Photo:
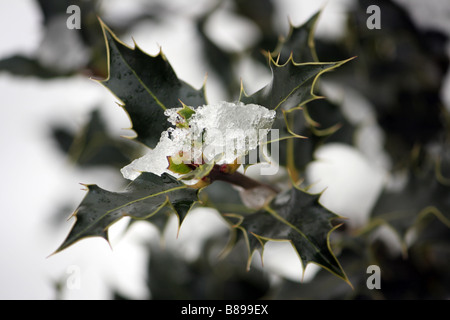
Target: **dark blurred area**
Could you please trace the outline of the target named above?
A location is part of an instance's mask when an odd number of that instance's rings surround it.
[[[149,297],[156,299],[444,299],[450,298],[450,139],[448,108],[442,101],[442,87],[449,68],[448,35],[438,30],[423,29],[416,23],[407,10],[394,0],[356,1],[347,14],[345,37],[332,40],[316,39],[315,48],[319,61],[334,61],[357,57],[327,76],[326,80],[355,89],[371,103],[378,124],[385,136],[385,149],[392,163],[392,173],[402,173],[406,178],[404,186],[397,190],[384,189],[371,213],[368,224],[357,231],[345,225],[332,234],[333,249],[347,274],[354,288],[325,270],[320,270],[311,282],[302,284],[283,279],[273,284],[264,270],[245,271],[246,253],[238,249],[224,260],[212,263],[211,250],[225,243],[223,234],[204,243],[204,255],[195,261],[187,261],[154,245],[149,245],[148,282]],[[50,79],[81,74],[99,79],[107,77],[106,53],[103,36],[97,17],[102,17],[100,1],[37,0],[42,12],[45,31],[41,52],[32,58],[17,55],[0,60],[0,71],[18,75]],[[232,0],[234,13],[252,22],[262,35],[250,52],[229,53],[209,38],[205,29],[214,10],[223,10],[219,2],[201,15],[194,17],[203,52],[211,72],[217,74],[231,101],[239,96],[240,80],[235,67],[239,54],[248,55],[267,68],[267,59],[260,52],[276,50],[280,37],[275,27],[274,0]],[[109,133],[99,111],[93,111],[89,120],[79,132],[70,132],[63,124],[54,126],[51,133],[57,148],[80,167],[107,166],[117,170],[131,161],[141,149]],[[307,105],[308,116],[324,128],[335,128],[328,133],[318,132],[301,112],[292,116],[293,131],[310,139],[295,141],[296,165],[301,173],[312,160],[314,151],[326,143],[336,142],[353,145],[356,129],[337,103],[320,99]],[[139,22],[149,19],[157,23],[171,12],[162,3],[149,1],[136,16],[126,18],[122,21],[104,21],[119,37]],[[82,28],[68,35],[67,28],[59,26],[67,20],[66,7],[76,4],[81,8]],[[402,253],[393,254],[388,244],[374,236],[378,227],[384,225],[394,231],[402,248]],[[367,29],[366,24],[368,16],[366,9],[371,4],[381,8],[381,29]],[[368,265],[378,265],[381,270],[381,289],[367,289]],[[292,45],[296,62],[313,62],[311,52],[301,53]],[[125,293],[111,292],[112,298],[127,299]],[[283,151],[286,146],[280,144],[282,165],[286,160]],[[164,218],[158,227],[163,231],[165,224]],[[280,53],[281,59],[286,59],[286,53]]]

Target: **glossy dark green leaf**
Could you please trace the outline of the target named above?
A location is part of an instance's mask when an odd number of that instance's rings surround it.
[[[287,110],[296,107],[300,107],[309,102],[319,98],[314,92],[315,86],[319,76],[326,72],[331,71],[350,60],[326,63],[315,62],[307,63],[296,63],[291,56],[289,60],[284,64],[280,64],[271,57],[269,57],[269,63],[272,73],[272,79],[269,84],[253,94],[248,96],[242,87],[240,101],[247,103],[255,103],[274,110],[281,109]]]
[[[132,124],[132,129],[136,132],[138,141],[151,148],[155,147],[159,141],[161,132],[167,129],[170,125],[164,112],[167,108],[182,107],[182,102],[187,105],[194,106],[204,105],[206,102],[203,89],[196,90],[178,78],[171,66],[161,51],[155,58],[148,55],[137,46],[132,49],[119,40],[103,22],[102,24],[107,46],[109,67],[109,77],[102,82],[116,97],[122,101],[124,109],[128,114]]]
[[[249,103],[256,103],[277,111],[277,115],[272,128],[278,130],[279,136],[279,163],[287,167],[295,181],[299,179],[299,171],[303,171],[305,167],[313,158],[313,152],[319,144],[324,141],[323,137],[335,132],[343,123],[348,124],[345,120],[337,106],[326,101],[315,93],[318,89],[318,79],[323,73],[331,71],[352,59],[326,63],[317,62],[317,57],[314,45],[314,29],[321,12],[318,12],[302,25],[296,27],[290,24],[290,31],[286,39],[281,40],[274,52],[268,55],[268,61],[272,74],[271,83],[248,97],[242,87],[240,100]],[[316,61],[316,62],[297,63],[301,61]],[[320,104],[312,104],[319,101],[325,101]],[[306,114],[306,108],[311,111]],[[310,118],[312,113],[315,118]]]
[[[331,220],[339,217],[325,208],[319,202],[319,195],[309,194],[293,186],[288,192],[279,194],[266,209],[247,215],[229,215],[230,222],[234,222],[234,227],[241,230],[249,250],[249,260],[255,250],[263,253],[264,244],[268,241],[289,241],[297,252],[304,267],[311,263],[319,265],[348,282],[347,276],[331,250],[329,239],[331,232],[335,229],[331,225]]]
[[[70,233],[56,252],[61,251],[81,239],[96,236],[108,239],[108,228],[113,224],[125,216],[129,216],[135,219],[147,219],[165,206],[171,206],[179,217],[180,225],[197,198],[198,190],[192,189],[167,174],[163,174],[161,177],[153,174],[144,172],[138,178],[128,185],[123,192],[111,192],[103,189],[95,185],[87,185],[88,192],[83,200],[74,214],[76,221]]]

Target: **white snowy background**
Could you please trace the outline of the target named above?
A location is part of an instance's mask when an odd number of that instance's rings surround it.
[[[58,150],[50,135],[50,125],[62,122],[75,129],[84,124],[91,109],[99,106],[107,118],[108,126],[119,134],[129,134],[120,128],[129,128],[129,120],[123,111],[116,106],[113,96],[99,84],[82,76],[72,78],[46,81],[0,73],[0,146],[2,151],[0,166],[2,174],[0,226],[0,299],[55,299],[54,283],[60,281],[63,285],[63,299],[109,299],[110,288],[116,288],[136,299],[147,298],[145,284],[145,251],[142,242],[157,236],[154,228],[147,223],[138,224],[123,236],[121,232],[125,223],[119,223],[111,228],[111,247],[102,239],[86,239],[56,255],[47,257],[59,246],[72,226],[72,219],[58,229],[54,227],[52,220],[57,209],[71,198],[75,209],[85,194],[80,183],[94,183],[106,189],[114,190],[111,170],[81,170],[71,165]],[[366,124],[365,136],[373,140],[371,149],[357,149],[334,144],[317,152],[317,158],[322,159],[310,167],[311,180],[317,182],[314,191],[322,191],[325,187],[322,203],[336,212],[350,217],[356,223],[363,223],[383,184],[387,181],[386,169],[389,165],[379,149],[382,138],[374,126],[369,104],[354,94],[329,87],[330,94],[343,101],[349,109],[353,121]],[[131,35],[143,50],[155,54],[161,47],[180,78],[197,88],[202,85],[206,72],[199,58],[198,44],[190,32],[194,27],[187,18],[174,17],[161,25],[141,24],[124,41],[131,44]],[[33,0],[2,1],[0,3],[0,59],[16,53],[31,55],[38,51],[43,39],[42,17],[38,7]],[[296,25],[302,23],[319,9],[326,5],[316,33],[318,37],[339,37],[345,11],[352,1],[321,1],[277,0],[276,5],[281,31],[288,32],[287,17]],[[211,212],[193,211],[184,223],[177,240],[175,234],[175,223],[166,236],[168,247],[179,248],[180,253],[191,257],[199,254],[196,245],[207,233],[226,227],[220,218]],[[221,13],[210,27],[209,33],[217,42],[237,50],[245,47],[248,38],[258,35],[255,27],[228,13]],[[300,264],[288,243],[270,243],[265,251],[264,267],[297,281],[301,279]],[[432,16],[422,22],[446,28],[445,13],[436,5],[445,1],[430,1],[408,1],[418,18]],[[138,10],[140,1],[107,0],[104,6],[110,16],[125,14]],[[268,82],[269,74],[251,74],[251,66],[243,64],[241,77],[246,81],[248,93]],[[214,77],[209,77],[207,85],[208,100],[220,101],[223,94]],[[173,6],[180,5],[193,14],[203,6],[192,5],[192,1],[172,0]],[[313,265],[307,269],[306,282],[315,269]],[[366,199],[355,206],[354,198]],[[259,267],[260,263],[257,258],[253,267]]]

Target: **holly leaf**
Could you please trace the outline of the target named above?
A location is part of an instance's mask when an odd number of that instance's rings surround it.
[[[321,98],[314,93],[316,83],[318,79],[323,73],[331,71],[336,68],[353,59],[353,58],[341,61],[333,62],[319,62],[314,47],[314,31],[320,12],[320,11],[303,24],[297,27],[293,26],[290,22],[290,30],[287,38],[280,41],[276,49],[272,52],[267,54],[268,62],[272,75],[272,79],[267,85],[251,95],[247,95],[242,84],[239,100],[245,103],[254,103],[276,110],[281,107],[285,110],[302,106],[311,101]],[[298,63],[301,61],[310,61],[312,60],[316,62],[312,62]]]
[[[270,240],[275,241],[289,241],[299,256],[304,267],[303,272],[309,263],[314,263],[321,266],[349,283],[348,278],[331,250],[329,239],[331,233],[336,227],[331,227],[331,220],[339,217],[322,206],[319,202],[320,195],[309,194],[293,186],[293,188],[287,192],[279,194],[265,209],[248,215],[225,215],[230,222],[236,220],[234,228],[240,231],[247,244],[249,255],[248,264],[254,252],[259,251],[262,257],[265,243]],[[236,239],[243,238],[237,235]]]
[[[196,90],[186,83],[178,78],[162,51],[154,57],[144,53],[135,43],[135,48],[131,48],[119,40],[114,33],[100,20],[106,42],[108,57],[108,78],[100,82],[107,88],[120,100],[132,123],[132,128],[137,134],[136,140],[151,148],[155,147],[159,141],[161,133],[171,126],[164,114],[164,110],[176,107],[182,107],[182,103],[194,106],[206,104],[203,86],[200,90]]]
[[[323,98],[315,93],[319,77],[324,73],[331,71],[354,58],[335,62],[318,62],[314,41],[314,30],[321,12],[319,11],[303,24],[299,26],[293,26],[290,22],[290,30],[286,39],[280,39],[276,49],[271,53],[267,54],[269,66],[272,72],[272,79],[267,85],[250,96],[246,94],[242,84],[241,89],[240,100],[247,103],[256,103],[278,111],[272,129],[277,129],[279,133],[280,164],[287,167],[294,180],[299,179],[298,170],[302,170],[311,159],[315,148],[323,136],[333,134],[341,125],[338,121],[343,120],[339,112],[336,116],[335,107],[315,112],[311,108],[310,112],[304,112],[307,104]],[[327,120],[325,124],[315,121],[311,116],[311,111],[315,114],[324,113],[318,118]],[[297,63],[301,61],[314,61],[316,62]],[[327,106],[331,104],[322,103]]]
[[[270,55],[268,55],[269,65],[272,72],[272,80],[263,88],[251,95],[246,94],[242,85],[241,92],[239,100],[245,103],[255,103],[277,111],[277,115],[272,128],[279,130],[279,139],[282,144],[280,157],[283,164],[287,166],[295,181],[298,179],[298,166],[302,167],[306,164],[310,154],[313,152],[313,142],[290,138],[305,138],[304,134],[298,132],[298,126],[309,131],[318,132],[315,128],[319,124],[302,113],[299,117],[297,110],[302,111],[306,104],[319,99],[324,98],[314,93],[318,78],[325,72],[329,72],[353,59],[353,58],[336,62],[323,63],[319,62],[301,63],[296,63],[293,58],[293,52],[284,64],[280,64]],[[331,129],[323,132],[332,133],[338,127],[334,125]],[[303,154],[307,154],[308,158],[294,153],[294,151]],[[298,165],[299,159],[301,163]]]
[[[74,214],[76,221],[71,231],[60,247],[55,252],[59,252],[65,249],[74,243],[84,238],[97,236],[108,240],[108,230],[110,226],[125,216],[129,216],[135,219],[147,219],[156,213],[161,209],[168,206],[172,208],[178,216],[180,225],[190,209],[198,199],[197,195],[198,190],[190,188],[169,175],[164,173],[161,177],[152,173],[144,172],[138,178],[129,184],[123,192],[111,192],[103,189],[95,185],[87,185],[88,192],[83,200]]]
[[[295,63],[292,54],[286,63],[280,64],[269,55],[269,65],[272,72],[272,80],[264,87],[250,96],[246,94],[242,85],[241,92],[239,100],[247,104],[252,103],[258,104],[273,110],[281,109],[288,110],[296,107],[300,107],[313,100],[321,98],[314,93],[315,85],[318,79],[323,73],[331,71],[352,59],[335,62],[321,63],[323,62]]]

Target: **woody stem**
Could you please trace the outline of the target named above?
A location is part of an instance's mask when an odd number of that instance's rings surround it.
[[[258,187],[263,187],[269,189],[274,192],[277,193],[280,191],[273,186],[272,186],[253,179],[237,171],[231,174],[229,173],[224,173],[220,171],[219,166],[216,165],[211,171],[209,175],[211,182],[218,180],[227,182],[237,186],[239,186],[245,189],[250,189]]]

